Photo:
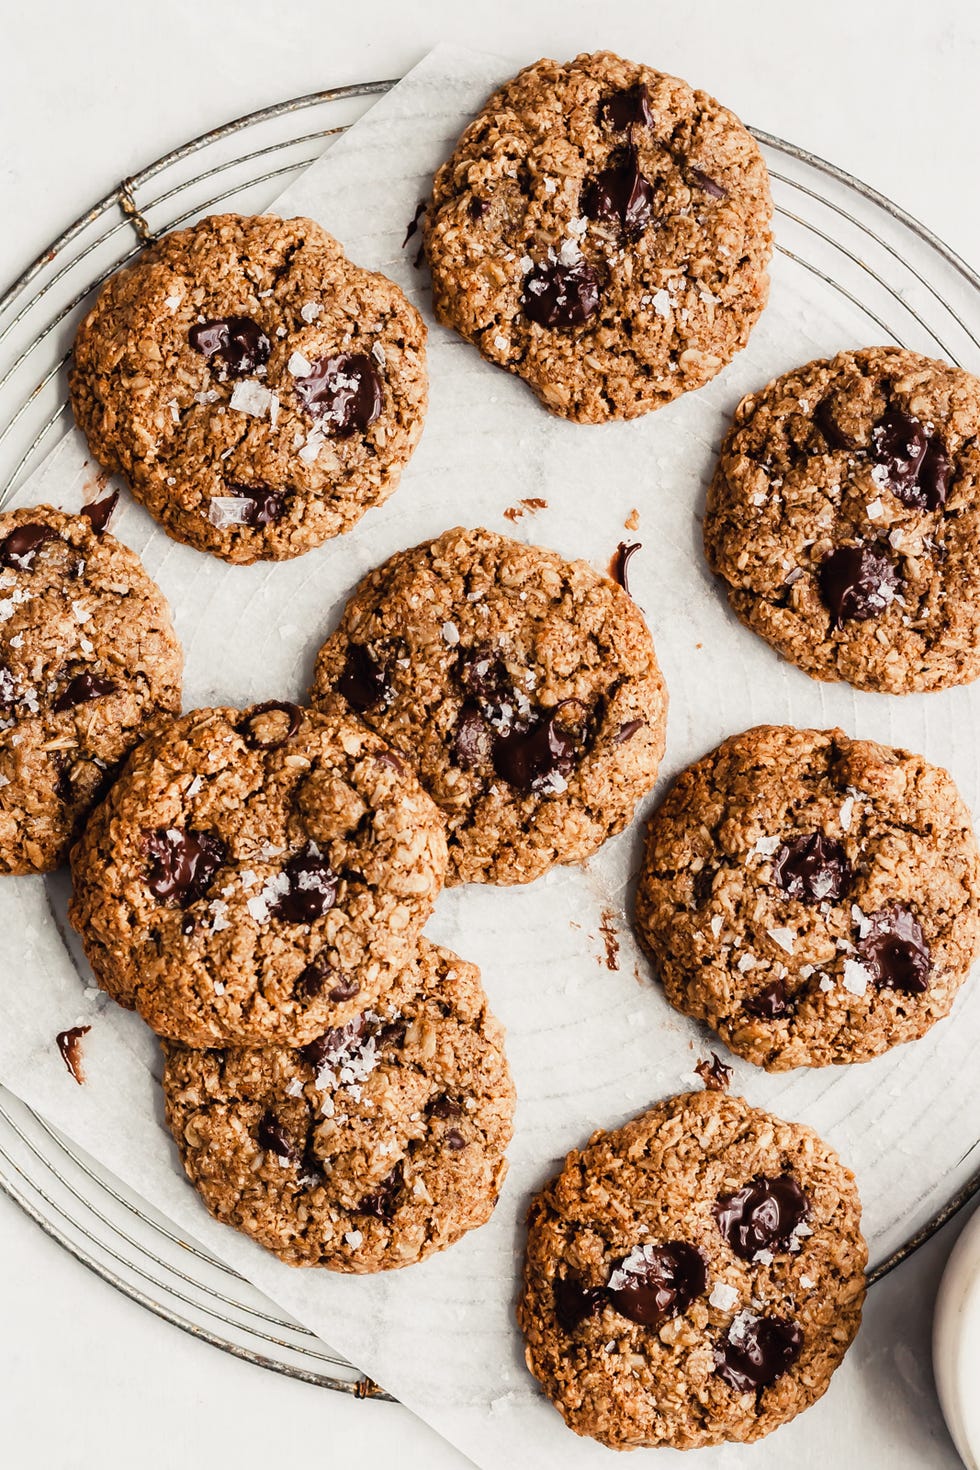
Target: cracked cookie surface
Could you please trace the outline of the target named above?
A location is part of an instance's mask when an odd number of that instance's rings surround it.
[[[741,1098],[706,1092],[671,1098],[613,1132],[596,1132],[584,1150],[570,1153],[561,1172],[530,1206],[523,1288],[518,1309],[529,1369],[573,1430],[615,1449],[662,1446],[687,1449],[730,1441],[756,1441],[820,1398],[860,1325],[867,1252],[860,1230],[860,1204],[853,1176],[812,1130],[752,1108]]]
[[[65,861],[77,831],[110,782],[117,766],[150,729],[156,717],[179,712],[183,659],[166,600],[134,552],[107,532],[97,534],[86,516],[69,516],[46,505],[0,513],[0,871],[20,874],[51,871]]]
[[[280,1047],[196,1051],[165,1042],[164,1089],[168,1121],[187,1174],[216,1218],[245,1232],[287,1262],[349,1272],[372,1272],[406,1266],[446,1247],[490,1218],[506,1172],[505,1152],[512,1133],[514,1091],[503,1049],[503,1030],[488,1009],[477,967],[422,939],[417,959],[401,974],[388,1000],[297,1050]]]
[[[652,957],[671,1005],[714,1028],[733,1051],[770,1070],[866,1060],[899,1043],[916,1039],[948,1013],[976,955],[980,936],[980,860],[969,814],[948,772],[907,751],[849,738],[841,732],[762,726],[733,737],[683,772],[650,822],[635,906],[639,937]]]
[[[358,721],[275,704],[246,709],[201,709],[185,716],[138,748],[72,853],[73,897],[68,911],[101,987],[164,1036],[193,1046],[303,1044],[381,999],[410,958],[442,884],[447,851],[442,817],[402,760]]]
[[[394,282],[350,263],[337,242],[310,219],[222,215],[165,236],[109,280],[77,333],[69,387],[74,415],[99,463],[125,476],[135,495],[174,538],[237,563],[293,557],[351,528],[366,510],[390,496],[421,434],[427,401],[424,322]]]
[[[588,565],[481,529],[457,528],[394,557],[363,579],[319,654],[311,700],[324,708],[348,705],[411,762],[449,824],[450,882],[526,883],[553,865],[582,861],[631,820],[636,803],[653,785],[664,746],[667,698],[650,634],[637,607],[623,590]]]
[[[493,95],[436,174],[422,228],[436,317],[475,344],[487,359],[523,377],[550,411],[585,423],[635,417],[705,384],[743,347],[767,299],[772,210],[767,170],[755,140],[731,112],[684,81],[606,53],[580,56],[565,65],[546,59],[526,68]]]
[[[707,497],[703,539],[709,566],[726,582],[729,602],[740,620],[806,673],[823,680],[845,680],[860,689],[893,693],[935,690],[971,681],[980,673],[980,380],[965,371],[900,348],[881,347],[847,352],[794,369],[740,402]]]

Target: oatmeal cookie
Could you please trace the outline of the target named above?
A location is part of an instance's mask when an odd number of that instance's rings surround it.
[[[447,858],[442,817],[402,760],[359,722],[276,703],[246,709],[199,709],[140,746],[72,852],[73,895],[69,913],[100,985],[122,1005],[136,1009],[159,1034],[191,1046],[305,1044],[379,1001],[414,954],[418,935],[440,889]]]
[[[596,1132],[584,1150],[569,1154],[562,1172],[532,1201],[519,1321],[525,1335],[527,1365],[572,1429],[615,1449],[665,1445],[681,1449],[760,1439],[820,1398],[859,1326],[864,1293],[865,1244],[860,1231],[860,1204],[853,1176],[812,1130],[750,1107],[743,1099],[708,1091],[671,1098],[612,1133]]]
[[[735,1052],[770,1070],[868,1060],[898,1043],[916,1039],[948,1013],[977,953],[980,936],[980,860],[969,814],[948,772],[907,751],[847,737],[843,732],[762,726],[730,739],[683,772],[650,822],[635,906],[639,936],[656,963],[668,1000],[680,1011],[710,1024]]]
[[[173,538],[236,563],[293,557],[345,531],[393,491],[422,431],[427,399],[424,323],[394,283],[349,262],[337,242],[310,219],[223,215],[167,235],[109,280],[77,333],[70,382],[72,409],[95,457],[108,469],[123,472],[135,495]]]
[[[418,958],[407,968],[390,1000],[301,1047],[196,1051],[167,1042],[164,1081],[167,1119],[188,1175],[214,1217],[246,1233],[291,1265],[323,1266],[343,1272],[372,1272],[406,1266],[450,1245],[489,1218],[504,1180],[515,1098],[504,1052],[502,1027],[489,1012],[476,967],[422,939]]]
[[[636,417],[704,385],[742,349],[767,299],[772,209],[766,165],[752,136],[731,112],[686,82],[606,53],[582,55],[567,65],[544,59],[526,68],[493,95],[436,175],[422,230],[437,318],[475,344],[486,358],[523,378],[551,412],[585,423]]]
[[[76,833],[128,751],[146,735],[156,717],[179,712],[183,658],[164,596],[147,574],[136,554],[106,531],[98,535],[86,516],[70,516],[45,505],[0,513],[0,873],[17,874],[48,872],[63,863]]]
[[[739,619],[810,676],[894,694],[940,689],[971,681],[980,673],[980,380],[959,369],[898,347],[854,350],[795,369],[742,400],[724,444],[707,500],[703,542],[710,567],[726,582],[729,601]]]
[[[663,751],[667,698],[649,630],[628,594],[583,561],[569,562],[550,550],[520,544],[490,531],[457,529],[395,556],[363,580],[318,656],[312,701],[321,707],[348,706],[414,764],[422,783],[443,810],[449,829],[450,882],[526,883],[556,864],[582,861],[631,820],[636,802],[652,787]]]

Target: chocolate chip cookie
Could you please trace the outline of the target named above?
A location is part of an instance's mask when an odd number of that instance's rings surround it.
[[[223,215],[166,236],[109,280],[77,334],[70,384],[74,414],[98,462],[125,475],[135,495],[174,538],[235,563],[293,557],[343,532],[393,491],[422,431],[427,399],[424,323],[396,285],[383,276],[352,265],[336,241],[311,220]]]
[[[555,864],[581,861],[630,821],[637,801],[653,786],[663,751],[667,700],[650,633],[627,593],[582,561],[569,562],[550,550],[523,545],[489,531],[457,529],[395,556],[363,580],[318,657],[312,701],[323,707],[348,706],[411,761],[447,819],[451,882],[527,883]]]
[[[165,599],[135,554],[106,531],[97,535],[89,518],[69,516],[46,505],[0,513],[0,872],[11,874],[47,872],[64,862],[75,834],[130,749],[142,739],[157,716],[179,712],[183,658]]]
[[[905,349],[881,347],[848,352],[795,369],[742,400],[726,439],[708,496],[703,535],[708,563],[725,582],[735,614],[788,659],[817,679],[846,680],[858,688],[896,694],[939,689],[971,681],[980,673],[980,378]]]
[[[812,1130],[752,1108],[743,1099],[709,1091],[670,1098],[614,1132],[596,1132],[585,1149],[568,1155],[563,1171],[532,1201],[519,1321],[526,1339],[526,1363],[571,1429],[616,1449],[666,1445],[681,1449],[760,1439],[820,1398],[860,1325],[867,1248],[860,1232],[860,1203],[852,1174]]]
[[[547,409],[583,423],[636,417],[706,384],[743,347],[767,299],[772,210],[767,169],[754,139],[731,112],[685,82],[607,53],[584,55],[565,65],[546,59],[526,68],[493,95],[436,175],[422,230],[437,318],[475,344],[487,359],[524,378]]]
[[[347,717],[314,714],[284,703],[246,709],[202,709],[185,716],[138,748],[71,855],[74,892],[69,913],[100,985],[122,1005],[136,1009],[159,1034],[191,1046],[305,1044],[381,1000],[416,949],[417,936],[432,909],[447,862],[442,817],[402,760],[360,723]]]
[[[167,1043],[164,1082],[167,1118],[188,1175],[214,1217],[245,1232],[291,1265],[323,1266],[343,1272],[372,1272],[406,1266],[448,1246],[490,1217],[506,1172],[505,1150],[511,1138],[514,1092],[504,1053],[502,1028],[488,1010],[476,967],[423,940],[418,957],[401,978],[393,999],[300,1047],[198,1051]]]
[[[655,962],[670,1004],[713,1027],[734,1051],[769,1070],[867,1060],[894,1045],[920,1037],[949,1010],[972,965],[980,939],[980,860],[969,814],[947,772],[904,750],[849,738],[841,732],[762,726],[733,737],[683,772],[650,822],[635,908],[639,935]]]

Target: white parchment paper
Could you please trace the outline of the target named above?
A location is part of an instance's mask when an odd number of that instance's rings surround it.
[[[631,589],[651,623],[672,698],[667,753],[659,792],[680,767],[727,735],[762,720],[828,726],[911,747],[950,767],[974,808],[980,793],[980,767],[972,734],[980,696],[974,688],[898,700],[811,682],[735,623],[702,561],[699,518],[715,449],[739,396],[797,362],[867,340],[867,318],[811,275],[776,257],[771,304],[744,354],[708,388],[638,422],[593,428],[550,418],[524,387],[432,323],[425,283],[401,240],[434,169],[490,90],[516,68],[498,59],[441,46],[335,144],[277,202],[278,213],[312,215],[342,240],[353,259],[397,279],[430,319],[431,408],[423,440],[395,496],[348,535],[292,563],[232,568],[170,541],[124,492],[112,530],[137,550],[170,599],[186,652],[185,706],[305,695],[316,650],[358,578],[390,554],[458,523],[483,524],[606,566],[635,507],[643,549],[630,564]],[[707,1050],[703,1033],[667,1007],[629,932],[630,890],[640,853],[638,823],[582,869],[556,871],[527,889],[457,889],[443,894],[428,933],[481,965],[492,1003],[509,1029],[509,1051],[520,1097],[510,1174],[493,1221],[437,1259],[370,1280],[291,1270],[210,1218],[185,1180],[162,1120],[157,1044],[141,1023],[96,992],[63,921],[66,880],[7,879],[0,886],[0,1079],[143,1196],[486,1467],[598,1465],[605,1452],[568,1434],[524,1370],[513,1314],[527,1197],[596,1125],[615,1125],[657,1098],[698,1084],[691,1067]],[[863,1066],[769,1077],[736,1061],[734,1085],[754,1102],[818,1127],[859,1174],[873,1259],[898,1243],[964,1172],[978,1133],[971,1078],[980,1026],[980,993],[967,986],[953,1016],[924,1040]],[[72,430],[18,495],[18,503],[52,502],[74,511],[92,494],[93,471],[80,435]],[[800,1430],[796,1424],[763,1447],[703,1452],[705,1466],[781,1463]],[[84,1043],[86,1085],[75,1085],[54,1046],[55,1033],[77,1023],[92,1024]],[[511,522],[503,512],[527,496],[544,499],[548,508]],[[600,925],[615,931],[619,955],[611,965]]]

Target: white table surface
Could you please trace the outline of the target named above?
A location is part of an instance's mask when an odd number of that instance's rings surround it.
[[[3,7],[0,78],[0,288],[85,207],[120,179],[192,135],[259,106],[334,84],[399,75],[439,39],[451,39],[529,60],[606,47],[684,76],[718,95],[746,120],[832,160],[872,184],[923,220],[974,265],[980,264],[980,195],[976,180],[976,142],[980,120],[980,10],[973,1],[805,0],[492,0],[361,0],[347,6],[324,0],[84,0],[31,0]],[[123,1298],[71,1260],[0,1194],[0,1460],[12,1470],[105,1470],[229,1464],[240,1470],[313,1458],[326,1467],[460,1470],[467,1462],[401,1408],[330,1394],[241,1363],[181,1333]],[[960,1464],[942,1424],[931,1376],[929,1337],[935,1288],[961,1222],[956,1222],[872,1292],[860,1336],[824,1400],[791,1431],[793,1469],[953,1470]]]

